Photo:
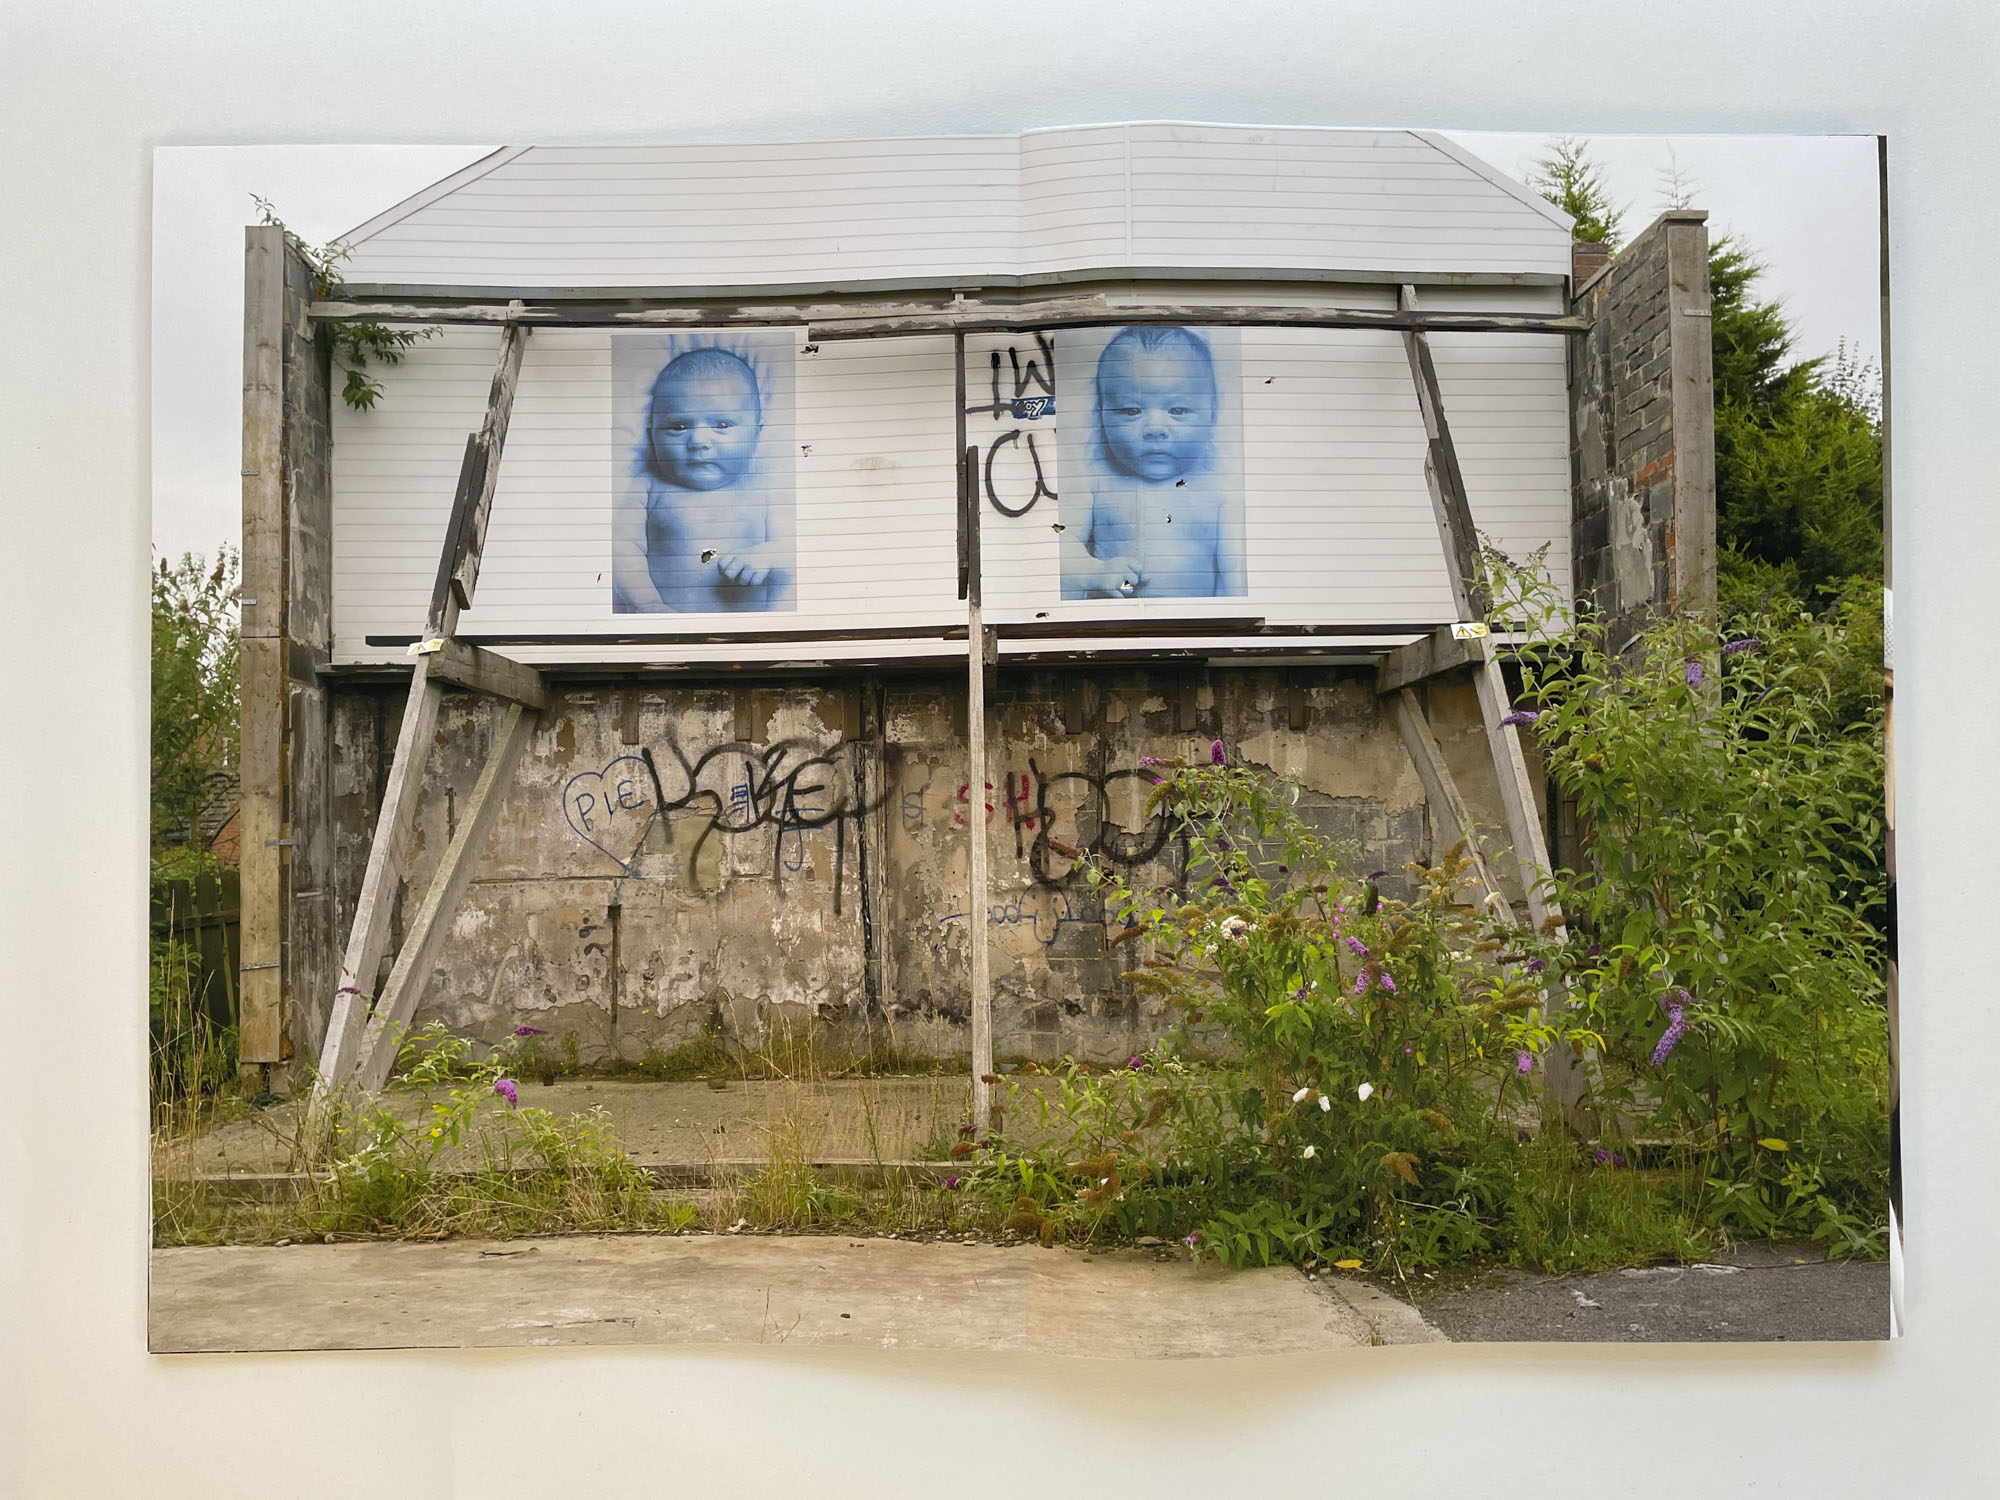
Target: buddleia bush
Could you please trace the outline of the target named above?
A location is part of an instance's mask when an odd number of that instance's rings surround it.
[[[1524,694],[1553,784],[1573,804],[1583,843],[1579,869],[1558,872],[1553,893],[1572,921],[1572,941],[1545,951],[1604,1034],[1602,1095],[1645,1136],[1701,1158],[1715,1221],[1738,1232],[1810,1232],[1846,1247],[1864,1242],[1885,1201],[1887,1149],[1885,774],[1878,587],[1815,614],[1784,597],[1727,616],[1681,615],[1656,622],[1626,651],[1614,653],[1589,615],[1569,623],[1524,660]]]
[[[1007,1197],[1009,1224],[1053,1240],[1116,1225],[1157,1235],[1177,1230],[1197,1252],[1237,1263],[1317,1259],[1386,1265],[1434,1264],[1491,1248],[1507,1187],[1491,1151],[1540,1108],[1536,1055],[1549,1046],[1585,1045],[1589,1035],[1543,1005],[1543,959],[1509,948],[1510,929],[1461,900],[1472,863],[1461,846],[1434,868],[1410,865],[1414,900],[1387,899],[1345,852],[1320,840],[1299,814],[1297,781],[1230,763],[1218,741],[1207,764],[1155,763],[1150,814],[1164,812],[1184,852],[1183,884],[1167,891],[1133,887],[1117,869],[1091,865],[1135,990],[1163,998],[1177,1019],[1164,1043],[1097,1079],[1071,1065],[1035,1102],[1040,1151],[990,1151],[975,1184]]]

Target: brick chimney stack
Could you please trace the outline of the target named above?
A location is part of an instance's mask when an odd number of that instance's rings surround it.
[[[1578,240],[1572,244],[1572,288],[1580,287],[1610,262],[1612,254],[1609,246],[1602,242],[1590,242]]]

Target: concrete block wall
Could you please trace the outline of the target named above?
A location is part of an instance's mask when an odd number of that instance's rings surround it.
[[[1160,668],[1003,672],[991,708],[988,784],[974,797],[965,768],[962,677],[898,675],[753,685],[566,683],[524,757],[417,1016],[491,1042],[523,1024],[575,1038],[580,1058],[599,1063],[672,1048],[709,1026],[743,1038],[777,1021],[816,1017],[893,1032],[906,1047],[962,1053],[968,1022],[966,872],[971,828],[984,828],[992,874],[987,906],[999,1056],[1122,1058],[1166,1029],[1164,1009],[1131,993],[1101,899],[1057,845],[1097,851],[1141,882],[1176,882],[1181,854],[1160,816],[1147,817],[1148,757],[1205,756],[1218,737],[1238,760],[1300,775],[1303,812],[1325,837],[1352,845],[1356,873],[1386,868],[1397,891],[1406,861],[1433,855],[1421,784],[1364,668]],[[334,923],[349,923],[404,697],[389,685],[339,687],[330,698]],[[400,910],[413,913],[480,769],[497,713],[484,699],[447,697],[427,768]],[[1470,684],[1432,686],[1430,712],[1463,791],[1502,844],[1497,788]],[[315,1047],[325,1011],[303,998],[294,1010],[302,1047]]]

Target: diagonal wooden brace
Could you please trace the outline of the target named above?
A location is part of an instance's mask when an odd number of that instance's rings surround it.
[[[1512,710],[1501,667],[1484,638],[1464,644],[1477,646],[1474,678],[1517,868],[1527,899],[1532,927],[1565,938],[1561,910],[1550,901],[1550,861],[1517,725],[1505,722]],[[1462,621],[1483,622],[1490,604],[1482,579],[1477,536],[1426,333],[1415,327],[1402,334],[1428,442],[1425,470],[1440,531],[1455,605]],[[1550,1090],[1570,1129],[1588,1131],[1588,1072],[1565,1045],[1548,1048],[1542,1055]],[[1399,291],[1399,308],[1415,311],[1416,288],[1406,284]],[[1433,667],[1441,663],[1446,650],[1435,636],[1429,650]]]
[[[378,1092],[386,1082],[405,1029],[418,1008],[444,938],[490,834],[513,771],[532,734],[537,715],[517,702],[508,704],[500,719],[490,751],[462,818],[434,874],[425,898],[400,950],[392,972],[367,1021],[357,1054],[353,1085],[366,1092]]]
[[[339,982],[320,1059],[315,1087],[315,1101],[344,1087],[354,1072],[372,992],[389,934],[388,908],[400,883],[421,780],[423,762],[430,747],[444,686],[430,677],[428,659],[419,656],[340,972]]]
[[[447,637],[454,633],[458,612],[471,607],[498,476],[499,462],[510,421],[528,329],[512,320],[502,330],[499,357],[490,388],[486,415],[480,429],[469,436],[427,619],[428,634]]]
[[[372,1002],[370,995],[387,945],[390,909],[404,873],[407,843],[422,785],[423,771],[446,682],[487,669],[467,651],[446,650],[462,609],[470,606],[522,359],[526,330],[511,319],[503,330],[486,415],[480,430],[469,438],[427,622],[427,635],[440,646],[417,654],[410,691],[342,963],[314,1089],[311,1113],[316,1121],[326,1100],[348,1086],[356,1076]],[[528,670],[497,657],[505,669]],[[510,676],[499,665],[489,675]]]
[[[1408,685],[1397,690],[1395,705],[1399,729],[1425,788],[1426,799],[1454,841],[1462,841],[1486,900],[1500,894],[1500,888],[1485,863],[1474,824],[1437,743],[1416,691]]]
[[[1426,431],[1427,445],[1425,473],[1442,544],[1449,568],[1454,606],[1461,621],[1484,621],[1489,605],[1481,574],[1477,534],[1471,512],[1466,486],[1443,407],[1442,398],[1427,333],[1421,329],[1407,329],[1402,337]],[[1414,312],[1416,302],[1415,287],[1405,284],[1399,291],[1399,308]]]

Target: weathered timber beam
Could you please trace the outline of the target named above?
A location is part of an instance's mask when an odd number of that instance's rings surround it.
[[[1228,304],[1114,305],[1097,296],[1036,302],[857,306],[834,304],[796,304],[613,306],[561,303],[523,306],[511,313],[507,304],[327,301],[313,305],[311,317],[322,322],[463,325],[518,324],[571,327],[806,327],[812,340],[961,332],[999,332],[1067,326],[1118,326],[1139,324],[1302,327],[1571,335],[1588,331],[1585,320],[1566,314],[1514,314]]]
[[[1478,542],[1464,480],[1443,405],[1435,368],[1425,329],[1414,325],[1403,332],[1403,340],[1426,431],[1428,447],[1425,472],[1449,572],[1454,605],[1461,621],[1484,621],[1489,603],[1480,573]],[[1406,285],[1400,291],[1399,304],[1406,312],[1415,313],[1416,288]]]
[[[358,1067],[370,1005],[364,986],[372,988],[388,941],[390,909],[404,870],[405,850],[422,786],[423,770],[446,680],[432,665],[439,652],[419,655],[343,958],[310,1113],[316,1127],[327,1101],[353,1078]],[[442,545],[439,573],[427,623],[427,636],[450,639],[461,610],[471,602],[527,332],[511,317],[503,329],[484,422],[468,443],[451,525]]]
[[[1551,863],[1517,725],[1503,723],[1512,709],[1501,666],[1489,654],[1473,678],[1498,779],[1517,870],[1526,893],[1531,927],[1559,938],[1567,938],[1562,911],[1550,898]],[[1589,1065],[1560,1043],[1543,1051],[1546,1081],[1566,1123],[1579,1134],[1589,1134]]]
[[[385,1085],[405,1030],[417,1010],[440,949],[488,839],[513,771],[532,734],[537,714],[512,701],[501,716],[489,754],[456,831],[448,845],[361,1037],[352,1074],[353,1086],[365,1092],[377,1092]]]
[[[1376,689],[1378,695],[1387,695],[1454,669],[1484,663],[1490,652],[1490,640],[1483,636],[1462,639],[1455,636],[1452,626],[1443,626],[1416,641],[1383,654],[1378,663]]]
[[[1419,313],[1395,309],[1335,309],[1307,307],[1181,304],[1114,305],[1066,314],[1032,307],[855,314],[811,321],[809,337],[817,341],[948,332],[999,332],[1059,326],[1171,325],[1273,327],[1555,334],[1584,333],[1582,320],[1559,314]]]
[[[1458,790],[1414,688],[1404,686],[1397,691],[1395,706],[1399,729],[1425,788],[1427,803],[1454,843],[1462,840],[1485,899],[1501,893],[1487,866],[1478,842],[1476,827]]]
[[[548,710],[551,693],[538,670],[500,654],[452,638],[444,641],[431,653],[431,677],[446,684],[489,695],[520,704],[538,713]]]
[[[322,1104],[346,1085],[354,1074],[376,979],[389,935],[389,910],[404,871],[406,849],[444,685],[430,677],[430,657],[418,657],[342,963],[315,1084],[314,1114],[317,1119]]]
[[[511,318],[502,331],[500,349],[482,427],[469,437],[427,622],[432,635],[451,636],[458,612],[471,605],[518,380],[527,330]]]
[[[288,690],[284,635],[285,554],[284,405],[285,248],[282,228],[261,226],[246,229],[242,379],[242,463],[240,769],[241,886],[239,1060],[246,1070],[283,1061],[285,1043],[283,969],[287,915],[285,792],[287,749],[284,729]]]

